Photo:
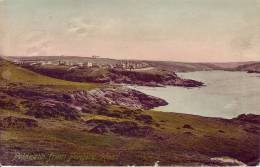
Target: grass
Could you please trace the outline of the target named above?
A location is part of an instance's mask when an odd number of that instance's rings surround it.
[[[12,156],[12,154],[18,154],[24,157],[26,159],[21,159],[21,162],[31,164],[45,165],[47,164],[52,165],[56,164],[61,165],[75,164],[103,165],[116,164],[120,159],[120,151],[142,150],[152,142],[147,140],[134,138],[129,138],[111,135],[96,135],[83,130],[84,123],[76,122],[70,122],[54,120],[53,121],[47,120],[44,121],[37,119],[40,123],[40,127],[31,129],[14,129],[0,130],[1,133],[0,144],[3,149],[8,148],[4,153],[4,156]],[[50,155],[53,156],[53,160],[45,157]],[[36,156],[40,158],[30,161],[30,158],[35,158]],[[16,158],[17,163],[19,164],[19,159]],[[52,122],[52,124],[45,123],[47,122]],[[15,161],[12,162],[14,165]],[[27,162],[27,158],[29,157]]]
[[[247,161],[250,154],[255,154],[258,140],[255,134],[246,133],[240,125],[232,124],[228,124],[222,120],[182,114],[172,113],[165,113],[154,111],[147,111],[144,113],[153,116],[154,120],[160,124],[160,136],[167,136],[164,140],[158,141],[151,138],[146,138],[126,137],[110,134],[103,135],[93,134],[85,130],[85,123],[81,121],[70,121],[50,119],[46,120],[40,119],[36,119],[39,123],[39,127],[32,129],[14,129],[0,130],[1,134],[0,142],[3,148],[9,147],[10,150],[31,155],[42,153],[47,155],[52,154],[55,156],[65,155],[70,157],[68,158],[59,160],[55,159],[51,160],[45,159],[32,161],[28,164],[53,165],[70,165],[74,164],[83,165],[126,165],[132,163],[138,165],[152,165],[159,159],[161,165],[178,164],[197,162],[207,164],[210,157],[223,156],[228,156]],[[102,116],[89,115],[89,119],[100,119],[120,121],[120,119],[115,119],[110,117]],[[189,124],[194,128],[193,130],[181,128],[185,124]],[[12,111],[5,110],[1,112],[5,116]],[[187,135],[183,133],[190,131],[193,135]],[[18,113],[13,115],[20,117],[25,117]],[[219,133],[218,129],[222,129],[225,133]],[[24,163],[27,161],[21,161]]]
[[[0,64],[0,81],[5,81],[15,83],[22,83],[28,85],[38,85],[52,88],[57,89],[64,90],[62,91],[72,90],[77,89],[75,90],[82,89],[91,89],[99,87],[100,87],[104,86],[100,84],[84,83],[76,82],[61,80],[62,79],[57,79],[42,75],[17,66],[9,62],[5,61],[1,61]]]
[[[225,132],[227,132],[222,134],[223,135],[232,134],[232,136],[237,136],[246,135],[245,131],[240,128],[237,128],[240,126],[232,123],[229,123],[226,121],[222,119],[214,118],[208,118],[194,115],[177,113],[171,113],[156,111],[146,111],[145,113],[152,116],[156,121],[161,122],[161,126],[167,130],[171,132],[179,132],[185,124],[191,125],[194,129],[194,133],[203,134],[214,134],[219,133],[219,129]],[[238,129],[235,132],[234,129]]]
[[[169,145],[173,145],[173,148],[177,150],[181,148],[184,150],[199,150],[199,152],[212,156],[220,156],[227,155],[234,158],[244,161],[248,160],[247,153],[251,152],[253,154],[257,155],[257,149],[253,149],[259,147],[259,137],[257,137],[257,134],[247,132],[243,129],[247,126],[244,125],[232,123],[227,120],[215,118],[210,118],[192,115],[187,114],[173,113],[166,113],[155,111],[146,111],[146,114],[150,115],[158,122],[160,122],[161,127],[163,131],[171,134],[174,139],[175,140],[171,140]],[[182,128],[186,124],[190,125],[193,129]]]

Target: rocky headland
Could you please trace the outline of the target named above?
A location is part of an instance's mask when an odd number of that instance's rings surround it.
[[[96,67],[90,68],[83,68],[85,67],[69,69],[71,68],[64,66],[24,66],[24,67],[36,72],[52,77],[73,81],[80,82],[106,83],[111,83],[109,84],[118,83],[131,84],[135,85],[146,86],[152,86],[156,87],[161,86],[170,86],[193,87],[199,87],[204,85],[203,83],[198,81],[187,79],[183,79],[179,77],[176,73],[172,71],[168,71],[155,68],[156,69],[145,71],[134,71],[118,69],[112,69],[94,68]]]

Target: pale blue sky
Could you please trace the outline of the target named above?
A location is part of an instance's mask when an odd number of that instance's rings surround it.
[[[102,57],[121,58],[130,58],[187,61],[235,61],[260,60],[260,0],[0,0],[0,21],[1,25],[0,30],[1,39],[0,52],[5,55],[61,55],[90,56],[94,54]]]

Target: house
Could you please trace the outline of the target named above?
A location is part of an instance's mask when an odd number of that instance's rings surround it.
[[[84,65],[84,63],[77,63],[76,65],[80,67],[83,67]]]
[[[66,62],[63,61],[59,61],[58,65],[66,65]]]
[[[109,69],[111,69],[115,67],[111,64],[102,64],[102,68]]]
[[[16,65],[23,64],[23,61],[19,60],[13,60],[13,63],[18,64]]]
[[[100,65],[96,63],[92,63],[92,67],[98,67],[99,69]]]
[[[92,67],[93,65],[93,63],[91,62],[85,62],[84,65],[86,67]]]
[[[50,61],[46,61],[46,64],[51,65],[53,63]]]

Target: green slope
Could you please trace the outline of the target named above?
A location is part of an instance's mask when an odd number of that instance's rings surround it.
[[[54,87],[64,89],[76,89],[74,88],[81,89],[90,89],[101,86],[102,85],[97,84],[83,83],[67,81],[53,78],[39,74],[23,68],[4,60],[0,60],[0,81],[4,81],[14,83],[20,83],[28,85],[41,85]]]

